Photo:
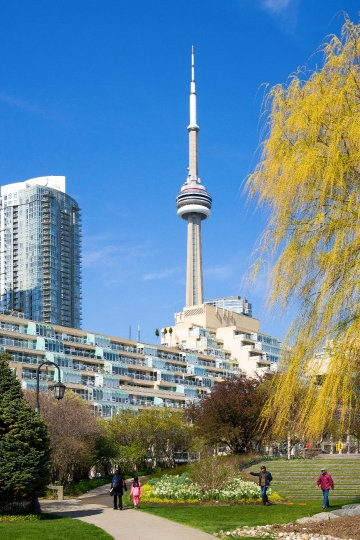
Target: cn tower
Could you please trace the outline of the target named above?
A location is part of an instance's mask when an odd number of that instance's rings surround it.
[[[197,124],[196,111],[196,91],[194,69],[194,47],[192,47],[192,56],[190,94],[190,123],[187,129],[189,133],[189,162],[188,175],[185,183],[176,198],[177,206],[177,215],[188,222],[187,243],[186,295],[186,307],[202,304],[204,302],[203,293],[202,254],[201,229],[201,222],[209,217],[212,203],[212,199],[210,195],[202,184],[198,174],[198,133],[200,128]]]

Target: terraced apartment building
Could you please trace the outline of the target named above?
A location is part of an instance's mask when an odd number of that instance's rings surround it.
[[[0,342],[1,352],[11,355],[10,367],[14,369],[24,389],[36,390],[36,369],[41,362],[48,360],[58,365],[61,373],[61,382],[88,402],[94,414],[98,416],[109,417],[116,413],[118,409],[140,409],[146,407],[158,407],[183,408],[187,402],[201,399],[218,382],[235,377],[241,373],[237,362],[230,358],[230,354],[225,351],[221,354],[210,351],[208,354],[185,351],[176,347],[152,345],[131,340],[93,333],[78,329],[42,323],[26,319],[23,313],[4,309],[0,314]],[[57,369],[53,366],[49,366],[48,373],[41,369],[40,390],[45,391],[57,378]]]

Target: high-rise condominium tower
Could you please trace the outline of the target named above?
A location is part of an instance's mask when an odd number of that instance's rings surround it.
[[[198,136],[199,128],[196,117],[196,94],[194,70],[194,48],[192,48],[192,74],[190,90],[190,123],[188,127],[189,137],[189,163],[188,176],[185,183],[176,199],[177,202],[178,216],[187,221],[188,225],[187,244],[186,298],[186,306],[198,305],[203,303],[202,249],[201,238],[201,221],[208,218],[210,214],[212,199],[198,176]]]
[[[1,230],[0,235],[0,303],[1,309],[17,309],[22,311],[28,319],[77,328],[81,328],[81,220],[80,209],[76,201],[65,193],[65,176],[49,176],[1,186],[0,211]]]

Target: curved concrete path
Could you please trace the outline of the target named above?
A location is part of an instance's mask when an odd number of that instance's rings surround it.
[[[124,540],[124,538],[130,538],[132,540],[208,540],[215,537],[201,531],[143,512],[126,508],[123,511],[115,510],[108,506],[112,504],[112,499],[108,494],[95,497],[89,497],[85,500],[79,500],[73,499],[62,501],[57,501],[41,500],[41,506],[42,512],[54,513],[65,517],[69,517],[81,520],[99,527],[108,533],[116,540]]]

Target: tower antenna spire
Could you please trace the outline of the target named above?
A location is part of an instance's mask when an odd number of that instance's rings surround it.
[[[200,184],[200,180],[198,177],[198,133],[200,128],[197,124],[197,111],[196,94],[195,71],[194,46],[192,46],[191,61],[191,71],[190,94],[190,123],[188,127],[189,137],[189,170],[188,181],[195,181]]]

